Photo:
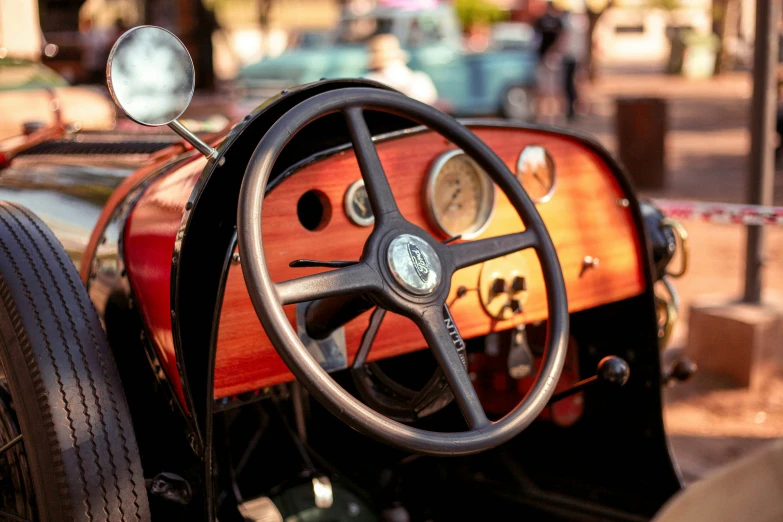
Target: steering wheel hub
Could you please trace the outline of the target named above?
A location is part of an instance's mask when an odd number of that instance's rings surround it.
[[[441,281],[442,266],[435,250],[424,240],[411,234],[401,234],[393,239],[389,245],[387,253],[387,261],[389,269],[395,280],[407,291],[416,295],[428,295],[435,291]]]

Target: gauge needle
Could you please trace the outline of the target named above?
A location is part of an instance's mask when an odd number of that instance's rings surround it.
[[[453,203],[460,193],[462,189],[458,188],[457,189],[452,195],[446,206],[446,210],[447,212],[451,208]]]
[[[539,182],[544,189],[548,189],[547,185],[546,184],[535,170],[533,173],[533,175]]]
[[[367,209],[363,199],[359,198],[354,200],[355,204],[359,207],[362,213],[365,213]]]

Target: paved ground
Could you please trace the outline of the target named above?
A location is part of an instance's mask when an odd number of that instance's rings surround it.
[[[742,202],[745,194],[745,172],[750,139],[747,129],[751,88],[748,74],[737,73],[715,80],[692,80],[647,74],[603,76],[588,92],[590,112],[574,124],[574,128],[593,134],[611,151],[615,151],[614,118],[615,99],[620,96],[657,96],[667,100],[670,131],[667,137],[668,184],[665,190],[643,193],[653,197],[730,202]],[[727,383],[707,375],[700,375],[692,381],[665,390],[666,405],[665,418],[685,480],[692,481],[720,465],[744,454],[774,438],[783,436],[783,379],[772,383],[762,392],[753,393],[728,387]],[[728,300],[737,298],[742,293],[745,243],[743,227],[692,222],[685,222],[691,237],[691,271],[675,283],[683,300],[683,312],[669,348],[673,352],[682,349],[687,340],[688,305],[696,298],[707,295],[718,295]],[[765,294],[769,299],[783,297],[783,227],[767,229],[767,265],[765,273]],[[775,182],[775,204],[783,206],[783,170],[778,169]]]

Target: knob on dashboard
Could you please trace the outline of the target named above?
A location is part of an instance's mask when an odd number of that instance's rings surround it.
[[[614,356],[607,356],[600,360],[597,369],[597,374],[600,380],[607,383],[622,386],[626,384],[630,376],[630,370],[627,362],[622,358]]]
[[[512,292],[516,293],[527,290],[527,286],[525,277],[521,276],[515,276],[512,281],[511,288]]]
[[[506,293],[507,289],[507,283],[505,279],[498,277],[492,283],[491,292],[496,295]]]

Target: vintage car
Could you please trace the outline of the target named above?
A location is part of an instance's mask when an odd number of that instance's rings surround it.
[[[21,521],[281,521],[648,520],[683,486],[663,425],[661,385],[692,373],[687,363],[661,370],[659,304],[654,291],[676,249],[675,235],[656,209],[640,202],[622,169],[600,145],[585,136],[513,123],[457,120],[378,84],[360,80],[320,81],[281,92],[222,134],[196,137],[178,121],[193,93],[193,65],[181,42],[167,31],[149,26],[130,30],[115,45],[108,68],[112,96],[129,117],[143,124],[172,127],[187,143],[156,135],[134,138],[79,134],[42,142],[19,153],[0,176],[0,487],[0,518]],[[719,497],[699,505],[723,506]]]
[[[275,58],[268,58],[241,70],[238,82],[247,96],[268,96],[295,85],[327,78],[359,77],[367,72],[368,57],[365,45],[372,36],[382,33],[395,34],[410,55],[410,68],[428,73],[437,89],[441,103],[452,115],[471,116],[501,113],[504,117],[527,121],[535,118],[534,93],[537,57],[532,35],[523,31],[511,36],[507,30],[492,40],[493,45],[484,52],[463,52],[460,24],[452,5],[443,2],[428,10],[406,10],[380,7],[366,14],[345,16],[331,36],[314,38],[315,42],[292,49]]]
[[[0,58],[0,111],[3,115],[0,125],[0,141],[21,135],[27,126],[32,125],[38,126],[59,124],[74,125],[81,129],[93,131],[110,130],[115,126],[115,113],[110,100],[99,88],[84,86],[69,86],[68,82],[54,71],[39,62],[25,59]]]

